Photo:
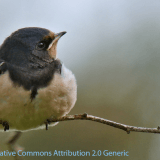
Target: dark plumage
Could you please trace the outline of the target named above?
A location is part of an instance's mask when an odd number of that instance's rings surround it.
[[[0,47],[0,89],[0,118],[8,124],[11,124],[12,128],[19,130],[23,130],[30,129],[36,127],[44,121],[51,116],[59,117],[64,115],[68,113],[74,105],[76,100],[77,89],[76,82],[75,78],[71,71],[66,68],[57,57],[57,53],[56,49],[59,38],[67,32],[61,32],[57,34],[43,28],[31,27],[28,28],[23,28],[18,30],[13,33],[8,37],[6,39]],[[30,98],[30,102],[28,102],[27,98]],[[30,103],[35,98],[34,102]],[[30,92],[30,95],[27,93]]]
[[[60,72],[61,68],[61,62],[58,60],[56,60],[50,56],[47,49],[52,41],[55,39],[55,34],[46,29],[40,28],[25,28],[17,31],[13,33],[5,40],[0,49],[0,58],[1,62],[5,62],[5,65],[2,65],[3,68],[0,70],[4,73],[8,69],[11,80],[14,82],[15,85],[23,86],[25,88],[24,89],[33,91],[31,94],[31,98],[35,98],[35,92],[37,95],[37,89],[44,87],[46,87],[52,79],[55,72]],[[39,43],[44,43],[44,46],[40,46]],[[65,33],[63,31],[62,35]]]

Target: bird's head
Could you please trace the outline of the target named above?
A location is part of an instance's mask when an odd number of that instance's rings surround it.
[[[6,57],[5,59],[9,60],[10,58],[14,59],[13,56],[16,58],[16,61],[19,59],[21,60],[24,61],[21,59],[22,55],[24,60],[24,57],[34,59],[38,59],[41,61],[47,62],[51,62],[57,58],[57,44],[58,40],[67,32],[54,33],[51,31],[44,28],[33,27],[29,27],[27,28],[23,28],[18,30],[13,33],[5,40],[3,45],[5,49],[7,49],[7,55],[5,52],[3,56]],[[20,58],[17,59],[17,56],[18,57]],[[11,55],[10,53],[11,51]]]
[[[49,30],[44,28],[32,27],[26,27],[28,28],[23,28],[18,30],[14,32],[8,37],[6,39],[0,47],[0,62],[4,61],[7,67],[8,68],[4,70],[9,70],[10,76],[12,80],[14,82],[24,86],[24,88],[29,89],[33,86],[37,86],[37,88],[45,86],[49,83],[53,76],[55,72],[60,70],[61,64],[61,63],[57,58],[57,43],[58,41],[66,32],[55,33]]]

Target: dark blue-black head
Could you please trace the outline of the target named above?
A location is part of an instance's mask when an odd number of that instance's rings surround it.
[[[0,53],[0,58],[5,60],[6,61],[16,65],[21,64],[22,60],[24,61],[23,65],[27,60],[31,60],[31,61],[35,58],[37,58],[37,62],[42,61],[41,63],[46,62],[50,63],[51,62],[57,58],[57,50],[56,52],[57,43],[60,37],[64,35],[67,32],[61,32],[57,34],[54,33],[44,28],[33,27],[29,27],[27,28],[23,28],[18,30],[13,33],[8,37],[6,39],[2,45],[1,44]]]
[[[57,34],[52,32],[51,31],[44,28],[33,27],[29,27],[27,28],[23,28],[16,31],[6,38],[2,45],[0,47],[0,62],[4,62],[4,64],[0,66],[1,71],[3,72],[7,70],[9,71],[9,74],[12,81],[17,85],[23,86],[24,88],[28,90],[32,90],[32,88],[36,88],[36,89],[47,86],[53,77],[54,73],[56,72],[60,72],[61,64],[61,63],[57,58],[57,43],[60,37],[64,35],[67,32],[61,32]]]

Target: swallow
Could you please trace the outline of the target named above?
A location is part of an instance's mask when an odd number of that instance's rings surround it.
[[[33,129],[41,128],[41,124],[49,118],[58,118],[68,114],[75,104],[77,99],[77,88],[76,79],[73,73],[68,69],[64,65],[57,57],[57,44],[59,40],[66,32],[55,33],[45,28],[31,27],[22,28],[14,32],[8,37],[4,41],[0,47],[0,119],[5,130],[27,131]],[[52,127],[56,124],[51,124]]]

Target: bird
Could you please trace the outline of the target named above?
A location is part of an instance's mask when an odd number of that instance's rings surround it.
[[[65,65],[58,59],[57,52],[57,45],[59,40],[62,36],[66,34],[66,31],[55,33],[47,29],[38,27],[27,27],[18,29],[14,32],[4,40],[0,47],[0,120],[2,123],[1,130],[18,131],[22,132],[46,127],[42,125],[49,118],[58,118],[64,116],[70,112],[70,111],[75,105],[77,98],[77,84],[76,79],[72,71],[65,67]],[[58,123],[54,123],[49,125],[52,126],[56,125]]]

